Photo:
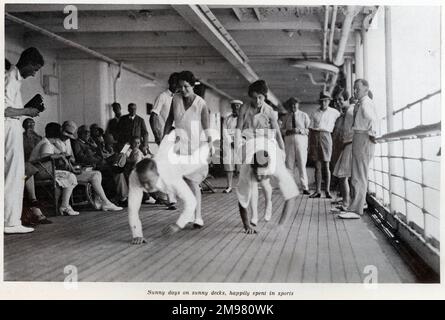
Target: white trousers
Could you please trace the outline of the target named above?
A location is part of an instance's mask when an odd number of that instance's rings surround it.
[[[5,192],[4,201],[4,227],[11,227],[21,225],[22,204],[23,198],[25,179],[24,151],[23,146],[23,129],[20,121],[15,119],[11,119],[5,118],[5,184],[4,188]]]
[[[308,179],[307,174],[306,167],[308,152],[308,136],[304,135],[297,134],[293,135],[285,136],[286,163],[286,167],[291,171],[292,175],[296,166],[299,174],[299,179],[300,185],[303,190],[308,190]]]
[[[351,203],[348,210],[358,214],[363,215],[363,210],[366,199],[366,195],[368,182],[368,174],[370,161],[373,159],[375,145],[370,141],[368,133],[359,133],[355,132],[353,136],[352,149],[351,193],[352,194]]]

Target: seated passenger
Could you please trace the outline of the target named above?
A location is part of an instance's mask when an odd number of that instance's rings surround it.
[[[35,164],[39,171],[34,177],[38,180],[45,180],[50,178],[52,174],[51,161],[38,161],[44,158],[50,156],[57,158],[61,164],[67,165],[68,161],[59,149],[55,145],[56,140],[60,138],[61,130],[61,126],[57,123],[52,122],[46,125],[45,130],[45,136],[35,147],[31,153],[29,160],[30,162]],[[61,215],[78,215],[79,213],[70,206],[69,201],[73,190],[77,183],[76,175],[66,170],[56,170],[55,172],[55,179],[58,187],[62,189],[61,206],[57,209]]]
[[[102,186],[102,175],[100,171],[96,170],[91,170],[87,168],[83,167],[76,173],[78,182],[85,183],[89,182],[92,186],[96,196],[94,200],[94,204],[96,209],[106,211],[118,211],[122,210],[122,207],[118,207],[109,200]],[[71,146],[71,142],[70,138],[74,139],[77,128],[76,122],[70,121],[66,121],[62,127],[62,131],[61,136],[59,140],[55,142],[61,151],[68,156],[72,166],[76,166],[75,158]]]
[[[77,163],[85,167],[91,166],[90,167],[101,172],[104,179],[104,186],[107,193],[114,196],[118,202],[124,204],[128,196],[128,187],[122,168],[113,165],[98,152],[97,148],[89,143],[90,137],[90,132],[87,127],[84,125],[77,130],[78,139],[72,141],[74,157]]]

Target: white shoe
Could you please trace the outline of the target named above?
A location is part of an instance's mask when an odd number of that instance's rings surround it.
[[[104,211],[119,211],[123,210],[123,208],[115,205],[116,204],[114,204],[110,202],[109,203],[103,204],[101,208]]]
[[[349,212],[344,212],[340,214],[339,215],[340,218],[345,219],[359,219],[362,217],[358,214],[353,212],[347,211]]]
[[[64,207],[60,207],[59,210],[60,215],[64,216],[65,215],[71,216],[75,216],[79,215],[79,212],[75,211],[71,206],[69,206],[65,208]]]
[[[157,201],[153,198],[151,197],[143,202],[145,203],[143,204],[155,204],[156,202]]]
[[[271,206],[267,206],[265,211],[265,215],[264,217],[265,221],[269,221],[271,220],[272,212],[272,206],[270,205]]]
[[[5,226],[4,229],[4,233],[7,234],[20,234],[29,233],[34,231],[34,228],[31,228],[20,225],[16,226],[8,227]]]
[[[96,210],[100,210],[102,205],[102,200],[98,197],[94,197],[93,202],[93,206]]]
[[[256,226],[258,225],[258,218],[252,218],[250,222],[251,225]]]

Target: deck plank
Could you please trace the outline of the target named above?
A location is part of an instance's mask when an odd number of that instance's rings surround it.
[[[32,234],[6,236],[4,255],[4,281],[61,281],[65,278],[64,269],[67,265],[77,266],[79,274],[79,281],[209,282],[361,282],[367,277],[363,269],[369,265],[376,265],[380,282],[400,282],[400,278],[363,221],[344,221],[329,213],[330,203],[327,199],[310,199],[299,195],[294,213],[283,227],[278,228],[277,224],[283,205],[283,200],[277,189],[273,192],[273,216],[271,222],[260,221],[257,235],[246,235],[243,231],[237,205],[236,194],[204,194],[202,204],[205,227],[199,230],[183,230],[169,237],[162,235],[160,230],[167,224],[176,221],[182,206],[176,211],[167,211],[163,206],[147,205],[142,207],[140,216],[148,244],[143,246],[130,245],[131,235],[126,211],[118,213],[82,212],[78,217],[53,217],[54,224],[39,226]],[[259,210],[261,218],[264,208],[264,200],[260,192]]]

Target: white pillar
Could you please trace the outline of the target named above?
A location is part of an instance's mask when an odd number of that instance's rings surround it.
[[[361,42],[361,34],[358,30],[355,33],[355,75],[356,79],[361,78],[363,78],[363,58]]]
[[[368,41],[367,36],[368,38],[367,32],[363,27],[362,32],[362,39],[363,47],[362,45],[363,59],[363,78],[367,80],[368,78]]]
[[[392,62],[392,40],[391,17],[391,6],[385,6],[385,59],[386,93],[386,126],[387,132],[393,132],[393,85]],[[392,192],[394,188],[394,178],[391,176],[389,176],[389,204],[390,212],[393,212],[392,199],[393,199]],[[390,158],[388,160],[388,169],[390,174],[394,171],[394,159]],[[392,142],[388,142],[388,156],[394,155],[394,146]]]

